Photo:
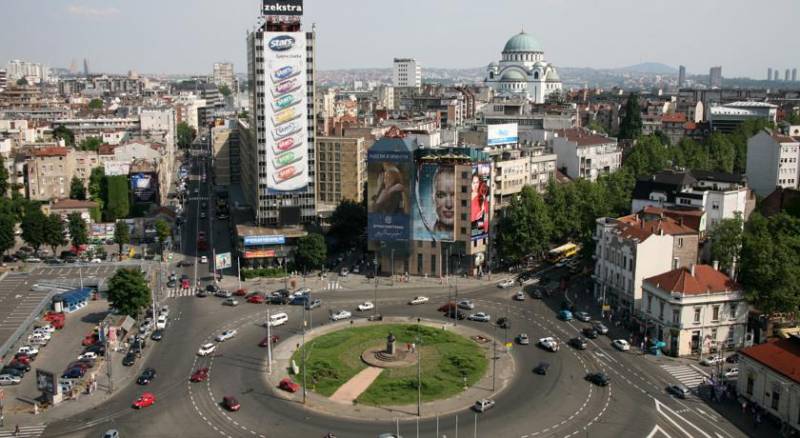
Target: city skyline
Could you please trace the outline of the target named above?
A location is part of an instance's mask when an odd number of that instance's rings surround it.
[[[589,1],[559,2],[548,0],[534,4],[505,0],[483,4],[443,0],[431,5],[419,0],[410,0],[394,7],[389,15],[384,4],[345,0],[336,3],[305,0],[306,30],[315,22],[319,37],[317,67],[322,70],[353,68],[390,68],[393,57],[415,57],[424,67],[453,68],[481,68],[493,60],[508,38],[523,29],[542,42],[546,55],[556,66],[573,67],[615,68],[653,61],[673,66],[685,65],[690,74],[706,74],[712,65],[722,65],[724,76],[760,78],[766,66],[793,66],[785,54],[800,52],[800,42],[781,36],[782,29],[790,28],[792,18],[800,12],[800,5],[790,0],[777,0],[773,6],[786,12],[773,17],[765,11],[748,9],[744,0],[691,3],[685,0],[653,5],[629,0],[621,0],[601,6]],[[176,1],[164,4],[146,0],[135,3],[96,0],[64,1],[31,0],[6,6],[11,18],[0,31],[0,39],[16,43],[0,47],[0,65],[17,58],[64,68],[88,58],[94,72],[123,73],[131,69],[143,73],[187,74],[209,72],[214,62],[233,61],[237,72],[245,71],[245,32],[255,27],[260,2],[256,0],[237,1],[222,9],[212,0]],[[697,16],[717,17],[695,32],[674,32],[680,21],[688,18],[686,10]],[[740,26],[730,25],[747,21],[772,23],[743,39]],[[152,47],[169,48],[153,52]]]

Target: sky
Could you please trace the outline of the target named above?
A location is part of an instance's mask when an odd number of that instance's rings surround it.
[[[546,60],[558,66],[606,68],[622,67],[643,62],[659,62],[674,66],[684,64],[690,73],[706,74],[711,65],[721,65],[725,77],[766,77],[766,68],[800,68],[800,39],[795,36],[800,9],[799,0],[769,0],[762,3],[749,0],[489,0],[305,0],[305,28],[315,23],[318,37],[317,68],[324,70],[348,68],[390,68],[393,57],[416,57],[424,67],[478,68],[498,59],[506,40],[523,29],[542,42]],[[4,19],[0,31],[0,67],[12,58],[45,63],[52,67],[69,67],[73,60],[80,70],[86,57],[92,72],[124,73],[132,69],[142,73],[210,73],[214,62],[232,61],[238,73],[246,70],[245,33],[256,25],[260,0],[2,0]]]

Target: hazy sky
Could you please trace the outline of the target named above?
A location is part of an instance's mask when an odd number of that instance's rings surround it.
[[[787,68],[800,67],[800,39],[796,35],[800,4],[798,0],[669,0],[305,0],[305,27],[316,22],[318,35],[317,68],[390,67],[393,56],[415,57],[428,67],[479,67],[497,59],[506,40],[523,28],[543,42],[546,59],[560,66],[619,67],[648,61],[686,65],[690,73],[706,73],[710,65],[722,65],[725,77],[742,76],[765,77],[767,67]],[[15,58],[46,63],[55,67],[68,67],[74,59],[81,69],[83,57],[88,58],[91,71],[124,72],[131,69],[147,73],[207,73],[215,61],[233,61],[238,72],[245,71],[245,32],[256,24],[259,0],[1,0],[4,18],[0,27],[0,66]]]

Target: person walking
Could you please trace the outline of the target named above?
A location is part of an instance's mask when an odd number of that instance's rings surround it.
[[[20,428],[18,424],[16,425],[15,426],[15,430],[14,428],[13,436],[18,436],[20,432]]]

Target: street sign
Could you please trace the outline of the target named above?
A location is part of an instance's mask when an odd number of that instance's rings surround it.
[[[607,304],[606,304],[602,306],[602,311],[609,311],[611,310],[611,306]]]

